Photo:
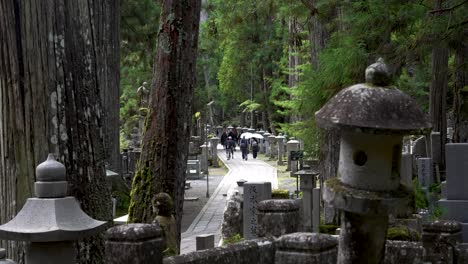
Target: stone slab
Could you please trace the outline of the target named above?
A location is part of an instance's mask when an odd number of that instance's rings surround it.
[[[418,173],[418,177],[419,185],[422,187],[429,187],[433,182],[432,158],[419,158],[418,160],[417,158]]]
[[[442,199],[438,201],[438,205],[441,207],[442,211],[442,218],[450,220],[454,220],[459,221],[464,223],[468,223],[468,200],[454,200]]]
[[[259,202],[264,200],[271,199],[271,182],[245,182],[244,185],[244,192],[243,215],[243,232],[245,240],[252,239],[257,237],[258,220],[257,217],[257,207]]]
[[[446,167],[447,195],[447,199],[452,200],[468,200],[468,143],[450,143],[446,145]]]
[[[202,250],[213,248],[214,248],[215,241],[214,236],[213,234],[202,234],[204,235],[200,235],[196,236],[196,249],[197,251]]]
[[[448,182],[445,181],[441,182],[441,198],[442,198],[446,199],[447,197],[447,183]]]

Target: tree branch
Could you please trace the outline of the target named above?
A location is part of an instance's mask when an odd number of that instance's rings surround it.
[[[465,0],[460,3],[448,8],[433,10],[429,11],[430,15],[431,14],[446,12],[451,11],[463,5],[468,2],[468,0]]]
[[[309,1],[307,0],[301,0],[301,1],[311,12],[311,14],[312,16],[318,13],[318,9]]]

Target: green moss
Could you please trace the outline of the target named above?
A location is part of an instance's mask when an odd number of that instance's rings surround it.
[[[272,190],[272,199],[289,199],[289,190],[283,189],[275,189],[277,190]]]
[[[394,226],[396,227],[392,227],[388,228],[387,233],[387,239],[390,240],[411,241],[418,241],[420,240],[420,236],[418,232],[407,227],[403,226]]]
[[[223,239],[223,245],[225,245],[237,243],[243,240],[243,238],[240,234],[236,234],[232,236],[227,238]]]
[[[320,226],[319,224],[319,229],[320,233],[329,234],[334,235],[336,233],[336,229],[340,226],[336,225],[332,225],[322,224]]]
[[[144,222],[144,219],[142,219],[144,212],[149,210],[147,207],[152,205],[152,194],[151,189],[154,181],[154,177],[150,171],[148,167],[144,167],[136,172],[132,185],[132,189],[130,195],[131,199],[128,214],[129,212],[128,222],[133,223]]]

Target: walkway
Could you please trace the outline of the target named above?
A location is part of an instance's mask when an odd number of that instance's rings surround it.
[[[235,158],[230,160],[226,160],[226,155],[221,145],[218,145],[218,156],[230,171],[225,176],[206,204],[192,223],[186,232],[182,233],[181,250],[181,254],[188,253],[196,250],[196,236],[204,234],[215,234],[215,245],[218,245],[221,237],[221,229],[224,209],[226,202],[226,197],[222,194],[227,194],[230,189],[238,187],[236,181],[243,179],[251,182],[266,181],[271,182],[273,190],[277,188],[277,174],[275,168],[260,160],[253,159],[250,153],[247,161],[242,160],[240,149],[235,152]]]

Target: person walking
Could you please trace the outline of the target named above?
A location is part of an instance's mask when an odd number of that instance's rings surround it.
[[[226,130],[226,128],[223,128],[223,130],[222,134],[220,138],[221,139],[221,143],[226,150],[226,143],[228,136]]]
[[[259,151],[259,148],[257,140],[254,137],[252,140],[252,154],[254,159],[256,159],[258,151]]]
[[[230,158],[234,159],[234,153],[235,143],[232,138],[231,136],[228,136],[226,143],[226,152],[227,160],[232,159]]]
[[[240,147],[242,154],[242,156],[243,160],[248,160],[248,142],[246,138],[245,139],[245,135],[240,141]]]

